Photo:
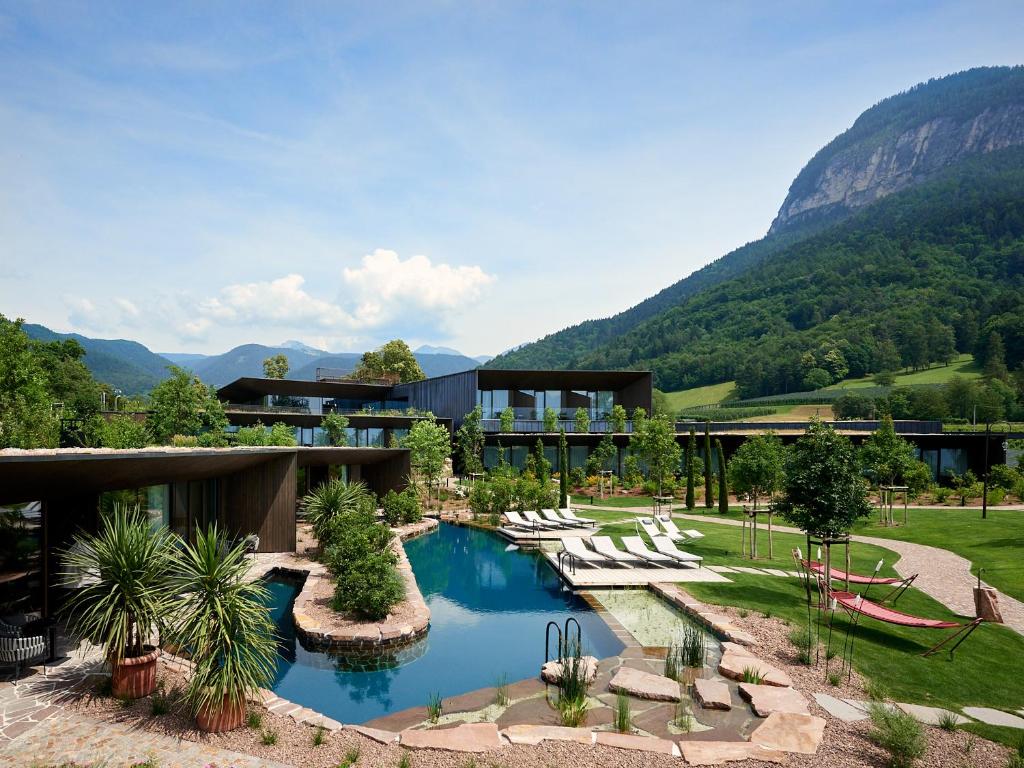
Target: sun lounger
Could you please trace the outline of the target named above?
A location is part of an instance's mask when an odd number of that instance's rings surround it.
[[[683,531],[679,529],[671,518],[666,516],[659,516],[657,519],[667,536],[674,541],[685,541],[691,539],[695,539],[704,538],[703,534],[694,529]]]
[[[625,536],[622,540],[625,548],[628,552],[642,559],[657,565],[667,567],[675,564],[676,562],[672,557],[656,552],[649,550],[639,536]]]
[[[610,564],[614,562],[604,555],[587,549],[582,539],[574,537],[562,540],[564,551],[570,555],[573,561],[577,560],[592,564]]]
[[[653,519],[645,517],[639,517],[634,520],[641,529],[652,539],[657,536],[664,536],[663,532],[654,521]]]
[[[549,527],[547,526],[539,526],[531,521],[524,519],[515,511],[510,510],[504,513],[511,527],[525,529],[534,531],[541,527]]]
[[[674,559],[679,563],[688,564],[692,564],[699,568],[703,558],[678,549],[672,540],[667,537],[661,536],[652,537],[652,543],[658,552]]]
[[[592,526],[597,524],[597,521],[593,519],[579,516],[574,513],[571,508],[564,508],[559,510],[561,514],[566,520],[570,520],[576,522],[581,522]]]
[[[546,520],[560,525],[574,527],[582,527],[587,524],[584,523],[565,519],[561,517],[552,509],[543,509],[539,512]]]
[[[570,527],[567,523],[557,523],[543,519],[536,511],[529,510],[531,511],[524,511],[522,514],[526,519],[539,527],[551,529],[562,529]]]
[[[591,538],[591,543],[595,551],[609,559],[619,562],[636,562],[647,563],[645,559],[641,558],[634,554],[625,553],[616,548],[612,540],[609,536],[596,536]]]

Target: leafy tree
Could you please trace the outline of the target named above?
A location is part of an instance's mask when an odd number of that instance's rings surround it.
[[[97,431],[100,445],[107,448],[119,449],[142,448],[149,444],[150,436],[144,423],[136,420],[129,415],[118,415],[109,419],[101,420]]]
[[[779,437],[771,430],[762,434],[753,436],[745,440],[732,456],[728,466],[729,483],[736,494],[749,494],[753,499],[753,508],[757,511],[760,498],[765,497],[771,498],[782,486],[784,478],[785,449]]]
[[[681,452],[675,438],[674,424],[665,416],[641,419],[639,432],[635,428],[630,440],[630,451],[647,464],[649,478],[656,481],[660,496],[666,475],[671,476],[679,464]],[[610,442],[610,435],[605,436]]]
[[[52,400],[63,404],[63,417],[91,418],[100,411],[100,396],[101,388],[85,364],[85,349],[74,338],[46,342],[35,340],[29,342],[32,354],[40,364],[45,377],[47,390]]]
[[[879,428],[866,439],[861,449],[861,459],[864,467],[872,472],[879,485],[894,485],[898,479],[903,479],[915,460],[915,447],[896,433],[892,417],[887,415],[882,418]]]
[[[54,447],[57,442],[59,423],[52,409],[52,400],[47,389],[47,377],[40,362],[33,353],[27,334],[22,330],[23,320],[10,321],[0,314],[0,448],[19,448]]]
[[[568,508],[568,485],[569,467],[568,448],[566,436],[564,429],[560,430],[559,443],[559,508],[564,509]]]
[[[828,371],[822,368],[813,368],[804,376],[803,383],[808,390],[814,390],[821,389],[832,383],[832,378]]]
[[[860,475],[855,449],[849,439],[817,420],[812,420],[805,434],[798,439],[787,455],[783,495],[774,505],[785,519],[810,535],[834,537],[848,533],[857,520],[871,515],[872,508],[867,495],[867,487]]]
[[[653,388],[652,393],[652,415],[665,415],[671,417],[674,415],[667,396],[663,391],[657,388]]]
[[[608,420],[608,426],[610,432],[617,433],[624,433],[626,428],[627,413],[624,407],[620,404],[615,404],[612,408]]]
[[[264,359],[262,365],[265,377],[272,379],[283,379],[287,376],[289,369],[289,363],[287,357],[280,353]]]
[[[583,433],[589,433],[590,429],[590,419],[587,410],[581,407],[578,407],[575,412],[574,421],[574,428],[576,432]]]
[[[424,380],[426,376],[408,345],[402,339],[395,339],[384,344],[376,350],[364,353],[359,364],[352,375],[357,379],[392,379],[402,383]]]
[[[196,435],[205,430],[222,431],[227,424],[222,404],[217,400],[215,389],[202,383],[198,378],[177,366],[168,366],[171,375],[155,387],[150,396],[150,412],[146,424],[159,442],[166,443],[174,435]]]
[[[695,430],[691,429],[689,433],[685,456],[686,482],[686,508],[692,511],[695,507],[695,455],[696,451]]]
[[[267,435],[267,445],[276,446],[293,446],[297,445],[297,441],[294,428],[282,422],[277,422],[272,425]]]
[[[429,502],[431,487],[439,483],[444,466],[451,453],[451,441],[449,431],[437,422],[432,414],[415,422],[402,442],[403,446],[410,450],[410,465],[415,473],[427,482],[427,498]]]
[[[984,366],[984,373],[987,378],[1005,380],[1009,379],[1009,374],[1006,363],[1005,349],[1002,337],[998,332],[993,331],[988,335],[986,355]]]
[[[611,435],[606,433],[595,448],[589,453],[586,464],[586,470],[588,475],[596,475],[602,470],[608,469],[610,464],[617,454],[617,450]]]
[[[715,446],[718,464],[719,493],[718,500],[719,512],[724,515],[728,513],[729,509],[728,498],[727,466],[721,440],[716,438],[715,442]]]
[[[558,413],[552,408],[549,406],[543,410],[543,425],[544,431],[549,433],[557,431],[558,427]]]
[[[482,428],[482,407],[478,404],[470,413],[465,416],[462,423],[456,433],[456,445],[461,468],[464,473],[479,473],[483,471],[482,459],[484,446],[484,432]]]
[[[876,385],[885,387],[892,386],[895,382],[895,373],[891,370],[882,370],[874,374],[873,381]]]
[[[864,419],[869,417],[874,408],[874,402],[868,398],[851,391],[843,394],[832,403],[832,410],[836,419]]]
[[[513,409],[510,407],[506,407],[501,412],[499,418],[499,431],[503,433],[511,433],[514,428],[515,415]]]
[[[321,427],[326,438],[328,444],[332,446],[347,446],[347,429],[349,425],[349,420],[345,415],[333,412],[323,415],[321,422]]]
[[[704,504],[706,508],[710,508],[714,505],[711,450],[710,425],[706,420],[704,435],[704,467],[705,497]]]

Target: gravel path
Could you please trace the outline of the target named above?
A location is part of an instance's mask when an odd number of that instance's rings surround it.
[[[857,542],[875,545],[892,550],[901,556],[894,565],[895,571],[905,577],[917,573],[918,577],[914,583],[915,587],[960,615],[975,616],[973,592],[978,580],[970,573],[971,561],[945,549],[892,539],[855,535],[850,538]],[[997,590],[999,606],[1006,626],[1024,635],[1024,603]],[[741,527],[742,521],[727,519],[717,519],[709,516],[681,514],[677,512],[674,517],[700,522],[705,522]],[[802,531],[788,526],[773,526],[773,531],[803,535]]]

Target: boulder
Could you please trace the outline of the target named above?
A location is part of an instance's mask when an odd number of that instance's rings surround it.
[[[751,707],[758,716],[767,717],[774,712],[782,712],[798,714],[809,714],[807,702],[803,695],[793,688],[784,688],[775,686],[740,683],[739,688],[740,695],[751,703]]]
[[[542,666],[541,673],[541,678],[546,682],[552,684],[556,684],[560,681],[562,673],[562,666],[561,662],[555,661],[549,661]],[[598,660],[592,656],[583,656],[581,660],[583,665],[585,678],[588,684],[592,682],[596,678],[598,671]]]
[[[754,760],[763,762],[782,763],[785,758],[785,754],[779,751],[766,748],[759,745],[747,742],[695,741],[680,741],[679,746],[686,763],[694,765],[717,765],[722,763],[735,761]]]
[[[743,680],[744,670],[751,669],[760,676],[762,684],[784,687],[792,687],[792,681],[788,674],[757,658],[745,650],[741,652],[729,648],[724,652],[718,668],[719,673],[726,677],[736,680]]]
[[[750,742],[769,749],[815,755],[821,743],[825,726],[825,719],[815,716],[778,712],[774,712],[750,734]]]

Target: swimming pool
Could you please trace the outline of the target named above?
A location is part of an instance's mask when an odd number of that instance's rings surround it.
[[[581,623],[585,650],[599,658],[618,654],[624,647],[603,621],[582,599],[562,589],[559,579],[547,563],[534,552],[506,551],[507,543],[489,532],[442,523],[436,531],[404,544],[423,596],[432,613],[428,636],[384,658],[372,661],[306,650],[296,641],[290,606],[300,586],[292,579],[272,577],[266,581],[272,596],[271,613],[283,641],[273,691],[281,697],[310,708],[344,723],[362,723],[394,711],[425,705],[431,693],[447,697],[493,685],[501,674],[510,682],[538,675],[544,659],[544,632],[548,621],[554,620],[561,626],[570,615]]]

